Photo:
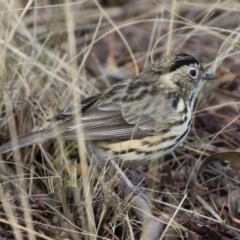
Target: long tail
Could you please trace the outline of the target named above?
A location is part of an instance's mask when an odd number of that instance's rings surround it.
[[[49,139],[56,137],[57,134],[55,132],[55,135],[53,129],[44,129],[46,130],[42,130],[29,133],[22,135],[17,138],[10,141],[0,146],[0,154],[8,152],[18,148],[26,147],[37,143],[42,142]]]

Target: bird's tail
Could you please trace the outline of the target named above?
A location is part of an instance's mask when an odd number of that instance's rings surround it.
[[[18,148],[26,147],[34,144],[39,143],[52,138],[57,137],[55,136],[59,134],[54,133],[53,129],[44,129],[46,130],[41,130],[29,133],[22,135],[17,138],[10,141],[0,146],[0,154],[8,152]]]

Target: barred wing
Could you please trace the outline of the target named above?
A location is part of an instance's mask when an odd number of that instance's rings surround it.
[[[172,102],[163,94],[153,95],[151,92],[147,91],[143,88],[143,82],[146,88],[146,82],[140,78],[136,78],[131,82],[114,85],[111,89],[104,92],[100,95],[96,95],[96,98],[85,99],[82,111],[82,117],[81,121],[86,140],[118,139],[125,140],[142,138],[151,135],[157,134],[164,129],[168,128],[170,123],[174,122],[177,117],[176,108],[174,108]],[[63,138],[68,139],[76,139],[77,130],[78,126],[70,123],[62,135]]]

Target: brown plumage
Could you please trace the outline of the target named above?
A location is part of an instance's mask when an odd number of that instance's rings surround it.
[[[139,165],[148,163],[151,159],[155,159],[173,151],[177,146],[183,142],[187,135],[191,125],[192,113],[197,95],[204,79],[216,79],[217,77],[213,75],[204,73],[203,67],[196,59],[189,55],[185,54],[178,54],[174,55],[170,55],[160,59],[145,69],[137,76],[118,83],[107,89],[101,93],[90,97],[82,101],[79,109],[82,115],[81,121],[85,139],[91,141],[96,146],[100,148],[105,155],[106,159],[109,157],[120,160],[129,165]],[[60,111],[52,120],[60,121],[59,127],[38,131],[23,135],[14,141],[6,143],[0,147],[0,153],[7,152],[19,147],[27,146],[50,139],[57,138],[61,138],[69,140],[77,140],[77,127],[73,124],[74,109],[73,106]]]

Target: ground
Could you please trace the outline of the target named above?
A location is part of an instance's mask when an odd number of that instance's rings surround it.
[[[143,0],[107,1],[90,0],[86,1],[60,0],[30,1],[29,0],[1,1],[0,62],[0,145],[21,134],[49,127],[52,123],[45,120],[54,116],[55,112],[67,106],[72,99],[80,100],[97,93],[117,82],[136,75],[153,61],[168,54],[183,52],[191,55],[201,61],[206,71],[217,75],[220,80],[204,83],[194,114],[194,121],[188,138],[174,153],[154,161],[150,165],[128,170],[140,183],[144,193],[127,191],[122,185],[122,179],[111,164],[100,170],[90,163],[90,156],[86,158],[83,150],[83,143],[55,140],[1,155],[0,174],[0,235],[1,239],[141,239],[232,239],[240,238],[239,186],[240,102],[240,52],[239,30],[240,16],[240,3],[236,0],[208,1],[197,2],[188,0],[154,1]]]

